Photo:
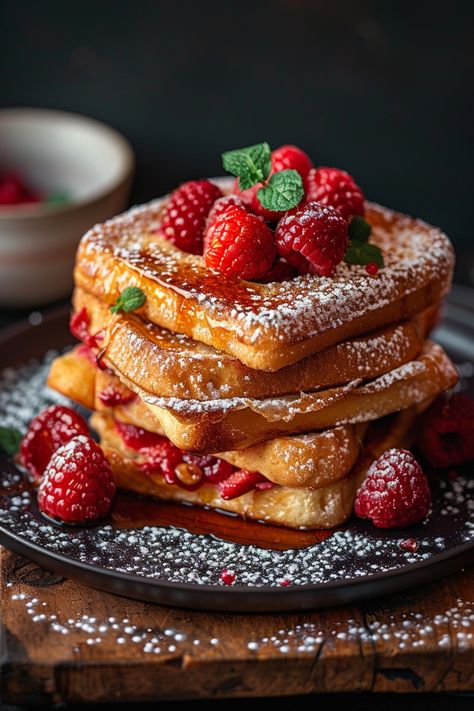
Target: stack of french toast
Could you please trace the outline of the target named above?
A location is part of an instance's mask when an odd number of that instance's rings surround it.
[[[443,349],[428,339],[452,279],[454,257],[450,241],[441,231],[422,222],[367,202],[364,217],[372,229],[371,241],[381,249],[385,265],[374,278],[361,266],[340,263],[331,278],[312,273],[266,284],[228,276],[208,266],[202,255],[186,253],[159,231],[168,197],[137,208],[92,229],[82,238],[77,254],[73,306],[73,331],[83,342],[53,362],[48,385],[94,411],[91,420],[119,488],[156,498],[191,503],[293,528],[332,528],[350,516],[356,492],[373,460],[390,447],[406,446],[414,434],[417,415],[458,380],[456,370]],[[144,295],[141,304],[134,310],[113,309],[125,290],[132,287]],[[216,180],[223,195],[232,191],[232,181]]]

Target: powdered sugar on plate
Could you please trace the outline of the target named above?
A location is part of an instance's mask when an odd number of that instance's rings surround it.
[[[441,479],[433,487],[434,503],[432,512],[423,524],[412,528],[385,531],[376,529],[369,522],[354,520],[316,545],[297,550],[269,551],[258,546],[230,543],[213,536],[194,534],[171,527],[148,526],[138,529],[117,529],[105,523],[92,528],[58,528],[45,521],[38,512],[28,492],[18,495],[18,471],[4,464],[0,478],[0,527],[52,553],[58,553],[101,569],[113,570],[126,577],[131,575],[157,582],[186,583],[224,587],[220,577],[223,568],[233,570],[236,575],[235,584],[245,589],[254,588],[279,587],[284,579],[291,587],[361,578],[386,571],[403,570],[412,563],[427,562],[474,539],[474,508],[472,498],[474,478],[461,476]],[[48,404],[59,400],[44,384],[49,364],[54,354],[48,354],[44,361],[8,370],[0,378],[0,421],[24,431],[30,419]],[[406,538],[415,538],[419,543],[415,552],[405,550],[399,546]]]

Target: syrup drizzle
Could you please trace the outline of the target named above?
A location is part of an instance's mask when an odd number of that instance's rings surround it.
[[[111,513],[108,518],[97,522],[96,526],[109,524],[118,529],[133,529],[156,526],[181,529],[197,535],[208,535],[214,538],[237,544],[251,545],[270,550],[286,550],[307,548],[323,541],[337,530],[294,530],[242,518],[236,514],[193,506],[189,504],[155,500],[119,490],[115,497]],[[30,493],[36,515],[49,524],[63,528],[81,528],[82,526],[68,526],[45,516],[37,509],[35,487],[21,471],[2,458],[0,464],[2,470],[9,473],[9,478],[12,483],[8,488],[9,497],[20,495],[26,491]],[[92,528],[90,523],[86,528]]]
[[[119,491],[116,496],[110,518],[113,526],[119,528],[140,528],[146,526],[170,526],[184,529],[194,534],[206,534],[229,542],[247,545],[255,545],[261,548],[273,550],[285,550],[306,548],[324,540],[334,533],[334,530],[299,530],[289,529],[243,518],[235,514],[202,508],[191,505],[145,499]]]

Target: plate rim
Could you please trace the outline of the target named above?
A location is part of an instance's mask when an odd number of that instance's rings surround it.
[[[407,589],[411,582],[414,586],[432,581],[474,562],[474,539],[439,552],[424,560],[408,563],[401,568],[394,568],[365,575],[322,582],[287,586],[248,586],[236,584],[229,586],[183,582],[149,578],[132,573],[125,573],[83,561],[49,549],[26,539],[0,524],[0,544],[36,562],[41,557],[41,566],[60,572],[60,567],[68,569],[67,577],[82,581],[74,572],[81,573],[88,578],[103,579],[111,585],[104,587],[95,582],[85,583],[113,593],[144,600],[142,596],[137,597],[124,590],[120,591],[112,589],[121,582],[138,588],[156,592],[145,601],[180,607],[206,610],[215,609],[232,612],[269,612],[300,609],[308,609],[350,602],[355,602],[379,595],[395,594]],[[64,319],[71,309],[68,303],[41,311],[43,317],[40,324],[32,325],[26,318],[0,330],[0,345],[45,325]],[[455,300],[468,296],[472,304],[474,290],[463,286],[458,289],[454,286]],[[311,597],[327,598],[332,592],[335,596],[334,601],[310,601]],[[380,586],[398,581],[385,593],[380,591]],[[49,559],[55,564],[52,568],[47,565]],[[171,599],[176,596],[187,598],[182,600]],[[198,598],[190,603],[189,597]],[[250,609],[248,599],[252,600]],[[213,597],[213,602],[206,600]],[[451,564],[443,566],[447,561]]]

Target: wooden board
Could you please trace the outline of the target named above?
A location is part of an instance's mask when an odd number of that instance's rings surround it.
[[[93,590],[45,571],[6,550],[0,549],[1,630],[0,645],[0,699],[6,703],[54,703],[61,702],[216,698],[372,690],[379,692],[473,691],[474,685],[474,567],[442,581],[406,594],[358,606],[287,615],[228,615],[190,612],[149,605]]]

